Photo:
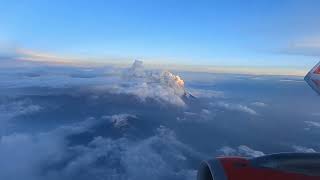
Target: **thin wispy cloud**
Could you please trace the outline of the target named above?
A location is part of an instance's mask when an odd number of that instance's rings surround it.
[[[319,56],[320,54],[320,36],[313,36],[315,37],[310,37],[297,40],[294,40],[288,43],[287,47],[283,48],[283,49],[279,51],[286,54],[300,55],[309,56]]]
[[[221,107],[227,110],[234,111],[236,111],[250,114],[251,115],[259,115],[258,112],[257,112],[253,109],[245,105],[239,104],[235,104],[223,102],[219,102],[215,104],[213,102],[212,105],[214,106]]]
[[[226,156],[238,156],[253,157],[257,157],[265,155],[262,151],[258,151],[251,148],[245,145],[241,145],[236,148],[233,148],[228,146],[224,146],[217,150],[219,155]]]
[[[302,146],[295,145],[291,147],[296,151],[294,152],[309,153],[314,153],[317,151],[312,148],[310,148]]]

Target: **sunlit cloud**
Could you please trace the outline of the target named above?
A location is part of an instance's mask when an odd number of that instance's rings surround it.
[[[48,53],[37,51],[26,49],[21,48],[17,48],[15,52],[19,55],[19,59],[22,60],[33,61],[40,62],[44,62],[59,63],[64,64],[75,63],[79,58],[68,56],[63,56],[55,54]]]

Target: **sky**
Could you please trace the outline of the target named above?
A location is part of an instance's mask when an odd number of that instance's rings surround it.
[[[102,62],[112,59],[119,62],[130,59],[142,59],[148,63],[208,66],[223,66],[273,68],[290,68],[302,70],[309,70],[318,60],[317,58],[320,54],[320,1],[313,0],[283,0],[249,1],[251,0],[231,1],[201,0],[197,1],[181,0],[107,0],[71,0],[67,1],[61,0],[1,0],[0,5],[0,46],[4,49],[10,47],[19,48],[19,53],[47,55],[51,57],[78,57],[72,58],[75,62],[80,57],[92,62],[97,61]]]

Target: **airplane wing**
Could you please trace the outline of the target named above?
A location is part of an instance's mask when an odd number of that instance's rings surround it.
[[[306,78],[304,78],[306,82],[310,85],[310,87],[320,95],[320,61],[316,66],[311,69],[305,77]]]
[[[320,153],[280,153],[278,154],[273,154],[255,158],[233,157],[221,157],[205,161],[202,162],[198,170],[197,180],[320,180]],[[312,68],[304,78],[307,83],[320,95],[320,61],[316,66]]]
[[[255,158],[233,157],[222,157],[209,160],[202,162],[198,171],[197,180],[320,180],[320,153],[280,153],[278,154],[273,154],[259,157]]]

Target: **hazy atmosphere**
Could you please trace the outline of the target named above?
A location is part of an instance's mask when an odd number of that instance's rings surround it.
[[[9,67],[1,68],[0,79],[1,97],[0,101],[1,123],[1,139],[0,154],[2,167],[0,174],[1,179],[152,179],[195,179],[197,167],[201,160],[211,158],[218,155],[238,155],[254,157],[269,153],[294,151],[299,152],[315,152],[320,150],[319,137],[320,133],[319,110],[319,101],[314,101],[318,96],[306,84],[301,77],[285,76],[264,76],[177,72],[178,76],[167,71],[145,70],[141,61],[135,61],[131,68],[100,67],[96,68],[73,67],[61,65],[46,65],[34,63],[25,63],[23,67]]]
[[[104,1],[100,0],[86,1],[69,1],[5,0],[0,3],[0,180],[68,180],[72,179],[89,180],[136,180],[140,179],[161,180],[195,180],[198,166],[202,160],[219,156],[231,156],[258,157],[266,154],[282,152],[320,152],[320,98],[302,78],[318,61],[317,57],[320,53],[320,1],[248,1],[132,1]]]

